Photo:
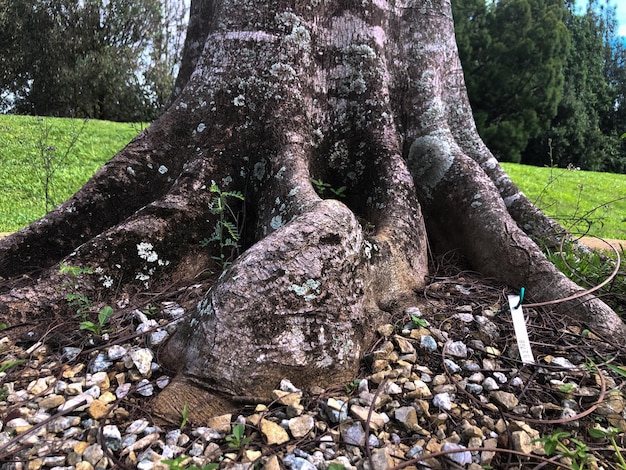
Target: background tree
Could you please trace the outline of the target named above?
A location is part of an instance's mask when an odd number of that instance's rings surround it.
[[[449,1],[359,2],[358,7],[339,0],[319,2],[271,1],[228,1],[194,0],[178,84],[184,84],[175,101],[162,116],[102,168],[74,197],[23,230],[0,241],[0,316],[10,326],[41,321],[42,331],[57,331],[50,323],[67,322],[69,307],[59,286],[71,285],[93,300],[133,311],[139,292],[159,292],[177,285],[172,295],[189,309],[190,315],[163,351],[164,361],[179,371],[175,379],[156,399],[155,412],[178,423],[185,408],[196,422],[231,405],[241,395],[266,397],[281,379],[288,376],[300,388],[348,381],[358,369],[360,357],[374,338],[376,327],[418,300],[428,273],[428,239],[435,250],[457,249],[472,268],[516,288],[525,287],[530,298],[539,301],[567,298],[551,307],[616,342],[626,334],[626,327],[610,308],[565,277],[542,254],[535,240],[553,244],[561,228],[538,211],[508,178],[475,130],[458,56]],[[205,240],[225,224],[219,201],[226,191],[232,195],[227,221],[239,227],[241,253],[222,273],[222,243]],[[311,183],[314,178],[345,189],[343,201],[321,198]],[[60,262],[93,270],[94,275],[77,280],[58,267]]]
[[[587,6],[586,11],[582,14],[576,12],[576,5],[571,4],[566,24],[571,37],[571,47],[567,56],[565,68],[565,93],[558,106],[558,112],[552,121],[551,126],[533,141],[524,154],[523,162],[535,164],[556,164],[562,167],[572,166],[592,170],[608,170],[610,166],[617,170],[619,165],[610,165],[610,160],[617,164],[620,143],[610,115],[615,113],[617,103],[615,92],[620,80],[609,80],[609,74],[619,75],[619,68],[615,62],[615,54],[619,52],[619,46],[615,41],[615,23],[613,10],[604,10],[598,2],[592,1]]]
[[[519,162],[529,140],[545,132],[555,114],[563,93],[564,79],[563,71],[564,61],[569,45],[569,37],[564,21],[567,11],[561,0],[509,0],[494,2],[452,0],[460,58],[464,66],[468,92],[479,132],[489,147],[500,160]]]
[[[29,114],[86,117],[124,121],[151,120],[160,112],[171,95],[173,76],[179,57],[185,4],[166,0],[89,0],[82,2],[63,0],[20,0],[13,2],[3,1],[3,31],[0,35],[0,42],[6,46],[0,54],[5,71],[0,84],[5,99],[12,98],[15,112]]]

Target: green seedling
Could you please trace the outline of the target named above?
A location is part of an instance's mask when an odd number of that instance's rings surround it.
[[[339,198],[345,198],[345,192],[348,188],[346,186],[342,186],[336,189],[331,186],[332,185],[323,181],[311,178],[311,182],[313,185],[316,191],[320,197],[324,197],[326,190],[330,192],[335,196]]]
[[[207,246],[212,243],[218,244],[219,252],[219,256],[213,256],[223,269],[238,255],[240,247],[239,243],[241,236],[240,228],[238,224],[239,218],[229,203],[229,199],[245,200],[244,196],[241,192],[235,191],[222,191],[214,181],[208,190],[216,195],[210,201],[209,209],[211,214],[219,216],[213,231],[215,232],[209,237],[204,239],[200,242],[200,246]]]
[[[232,429],[232,433],[225,438],[228,443],[229,448],[236,450],[240,449],[246,446],[250,442],[251,438],[249,437],[245,437],[245,426],[241,424],[235,424]]]
[[[181,424],[180,425],[180,429],[182,430],[186,425],[188,421],[188,404],[185,403],[184,407],[183,407]]]
[[[562,456],[570,461],[569,465],[575,470],[583,470],[590,467],[587,465],[596,460],[589,454],[590,450],[587,444],[577,439],[573,438],[569,432],[558,430],[553,433],[536,440],[538,442],[542,442],[547,456],[558,455]],[[568,446],[574,447],[572,449]]]
[[[109,306],[105,306],[99,311],[98,316],[98,322],[97,324],[90,321],[86,320],[80,323],[80,330],[84,330],[89,331],[94,334],[99,336],[103,333],[103,329],[110,319],[114,313],[113,309]]]
[[[612,426],[607,429],[597,428],[592,428],[588,430],[589,435],[593,438],[598,439],[608,439],[612,446],[617,460],[618,461],[617,466],[620,470],[626,470],[626,462],[622,454],[619,446],[616,441],[616,437],[620,432],[620,430]]]
[[[411,315],[411,321],[414,327],[416,328],[421,327],[427,328],[429,325],[428,321],[415,315]]]
[[[356,378],[353,381],[348,384],[345,385],[345,390],[348,395],[352,394],[358,387],[361,381],[360,379]]]
[[[191,458],[185,455],[181,455],[175,459],[167,459],[161,460],[161,463],[167,465],[170,470],[215,470],[219,468],[219,464],[215,463],[210,463],[199,467],[195,464],[187,465]]]
[[[5,372],[10,369],[16,366],[24,363],[28,361],[22,359],[20,360],[15,360],[6,362],[0,365],[0,373]]]

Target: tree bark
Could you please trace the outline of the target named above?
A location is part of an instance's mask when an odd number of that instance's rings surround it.
[[[505,282],[514,289],[525,287],[531,300],[546,301],[583,291],[550,265],[533,240],[552,240],[560,227],[540,213],[513,184],[476,134],[465,90],[448,1],[367,1],[358,6],[340,0],[255,2],[195,0],[177,98],[166,113],[109,162],[69,201],[22,231],[0,242],[0,274],[11,281],[0,294],[0,313],[8,324],[65,313],[68,308],[63,287],[73,283],[91,298],[114,305],[146,289],[159,290],[173,283],[192,284],[203,270],[219,271],[238,247],[242,252],[211,286],[166,347],[164,360],[179,371],[175,381],[156,399],[155,412],[176,422],[186,402],[197,423],[225,408],[236,395],[265,396],[285,376],[302,388],[351,380],[377,327],[417,299],[428,278],[427,239],[438,249],[459,249],[477,271]],[[614,312],[597,299],[586,297],[557,307],[613,339],[622,338],[626,329]],[[59,263],[92,267],[95,274],[75,279],[59,271]],[[317,194],[311,179],[327,182],[324,198]],[[227,223],[239,230],[241,239],[228,234]],[[245,201],[229,195],[240,191]],[[217,242],[203,243],[215,233]]]

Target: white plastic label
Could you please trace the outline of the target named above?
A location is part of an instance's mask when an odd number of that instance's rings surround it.
[[[534,364],[535,362],[531,348],[521,304],[519,295],[508,295],[508,300],[510,308],[519,351],[522,362],[526,364]]]

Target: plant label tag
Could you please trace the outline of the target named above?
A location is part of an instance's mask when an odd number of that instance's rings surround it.
[[[508,300],[511,312],[518,348],[522,362],[526,364],[534,364],[535,362],[531,348],[530,342],[528,336],[527,329],[521,304],[519,295],[508,295]]]

